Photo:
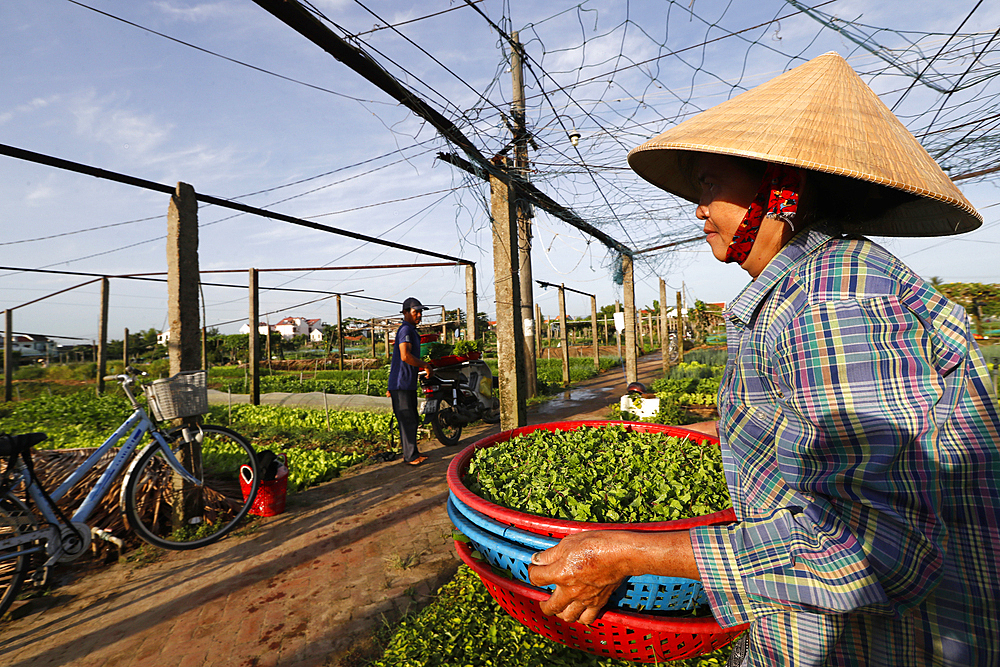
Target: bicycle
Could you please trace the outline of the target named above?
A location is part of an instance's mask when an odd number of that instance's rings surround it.
[[[129,528],[147,543],[164,548],[182,550],[206,546],[224,537],[246,516],[256,497],[259,481],[256,451],[243,437],[228,428],[212,425],[190,425],[163,431],[144,410],[131,391],[139,374],[129,366],[124,374],[106,377],[105,381],[118,381],[134,410],[115,432],[50,494],[36,478],[29,449],[46,438],[44,432],[0,437],[0,457],[7,457],[7,467],[0,479],[0,617],[6,612],[27,576],[33,556],[44,553],[45,560],[33,573],[33,581],[44,585],[50,568],[57,563],[71,562],[86,552],[95,536],[120,544],[119,540],[100,528],[91,528],[85,523],[130,459],[121,487],[119,505]],[[206,371],[191,371],[142,386],[154,417],[160,422],[207,413]],[[124,444],[69,519],[57,503],[125,436]],[[147,432],[153,440],[135,456]],[[23,488],[25,501],[16,494]],[[32,511],[27,501],[34,504],[38,514]]]

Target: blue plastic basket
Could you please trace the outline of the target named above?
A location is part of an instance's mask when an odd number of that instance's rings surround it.
[[[508,571],[517,579],[530,585],[528,570],[532,554],[556,545],[559,541],[501,524],[464,505],[454,495],[450,493],[447,509],[453,524],[494,567]],[[688,611],[709,603],[701,582],[684,578],[645,575],[627,578],[610,598],[609,603],[618,607],[642,611]]]

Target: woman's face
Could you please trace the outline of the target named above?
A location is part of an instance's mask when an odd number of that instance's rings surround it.
[[[703,189],[695,214],[697,218],[704,222],[703,230],[716,260],[725,261],[728,249],[735,233],[743,220],[761,184],[761,176],[752,174],[736,160],[724,155],[708,153],[702,153],[696,158],[694,174]],[[785,224],[772,218],[765,218],[748,259],[740,266],[755,278],[791,237],[791,229]]]
[[[704,153],[697,158],[695,165],[695,176],[703,191],[695,213],[697,218],[704,222],[703,230],[714,255],[719,261],[725,261],[728,248],[736,231],[743,219],[759,188],[760,181],[744,169],[734,160],[724,155]]]

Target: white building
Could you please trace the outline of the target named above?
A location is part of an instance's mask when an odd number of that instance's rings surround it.
[[[39,358],[57,354],[57,344],[43,335],[17,334],[11,336],[12,342],[12,352],[19,352],[22,358]],[[0,336],[0,349],[2,349],[4,341]]]
[[[319,319],[308,319],[300,317],[286,317],[277,323],[274,327],[285,339],[289,339],[297,335],[303,335],[308,337],[315,342],[322,341],[322,332],[323,322]],[[314,338],[314,333],[319,336]]]
[[[270,331],[275,329],[275,327],[269,325],[265,322],[259,322],[258,329],[259,334],[263,335],[267,335]],[[244,323],[239,330],[239,333],[246,335],[250,333],[250,327],[249,323]]]

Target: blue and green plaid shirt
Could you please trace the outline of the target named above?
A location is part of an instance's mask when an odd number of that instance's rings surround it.
[[[766,667],[777,665],[1000,666],[1000,424],[985,362],[970,333],[966,314],[880,247],[864,238],[833,235],[819,227],[798,234],[727,308],[729,360],[718,400],[725,469],[738,522],[729,526],[697,528],[691,532],[698,564],[716,619],[724,626],[752,622],[747,665]]]

